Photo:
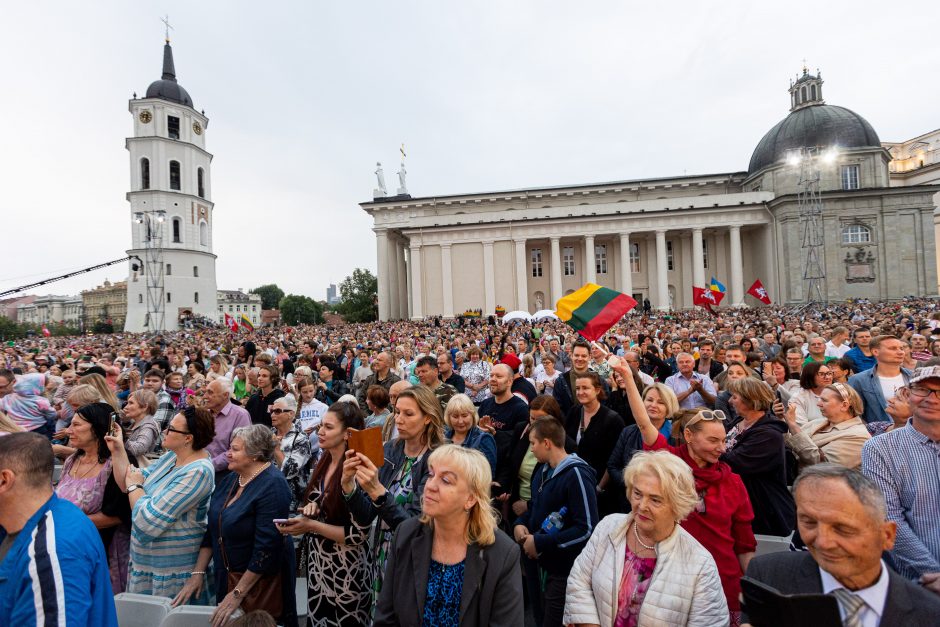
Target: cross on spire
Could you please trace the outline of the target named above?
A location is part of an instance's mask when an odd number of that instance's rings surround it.
[[[806,74],[808,73],[807,62],[806,58],[804,57],[802,61],[803,65],[803,73]]]
[[[161,18],[161,22],[165,25],[165,39],[166,43],[170,43],[169,31],[174,29],[169,23],[168,14],[163,18]]]

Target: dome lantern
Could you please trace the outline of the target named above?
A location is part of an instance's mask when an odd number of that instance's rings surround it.
[[[804,64],[803,70],[803,74],[797,78],[796,82],[791,82],[789,90],[791,98],[791,104],[790,111],[792,112],[805,107],[825,104],[822,95],[822,87],[823,81],[821,77],[821,73],[817,68],[817,75],[808,74],[808,70]]]

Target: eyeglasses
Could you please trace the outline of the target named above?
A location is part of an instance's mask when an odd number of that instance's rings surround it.
[[[270,410],[270,414],[273,415],[279,415],[283,413],[289,413],[293,411],[294,410],[287,409],[275,408],[271,408]]]
[[[168,426],[164,428],[165,433],[166,432],[172,432],[184,435],[187,435],[192,434],[188,431],[182,431]]]
[[[823,377],[829,377],[829,378],[833,377],[833,372],[829,371],[820,371],[816,373],[818,374],[816,375]]]
[[[726,414],[721,410],[703,410],[694,416],[685,426],[687,428],[701,421],[708,421],[717,420],[722,422],[726,420]]]
[[[940,389],[932,389],[920,387],[910,387],[909,389],[911,394],[915,397],[920,398],[925,398],[929,397],[933,393],[937,399],[940,400]]]

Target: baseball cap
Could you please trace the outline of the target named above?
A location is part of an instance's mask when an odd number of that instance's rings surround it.
[[[909,383],[912,384],[929,379],[940,379],[940,366],[930,366],[915,369],[910,379]]]

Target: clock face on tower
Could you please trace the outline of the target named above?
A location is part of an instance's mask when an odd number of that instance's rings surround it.
[[[196,135],[201,135],[202,133],[202,128],[199,122],[197,121],[198,122],[193,122],[192,126],[193,130]]]
[[[150,123],[152,119],[152,115],[150,111],[146,110],[142,110],[139,114],[139,118],[140,122],[146,124]]]

